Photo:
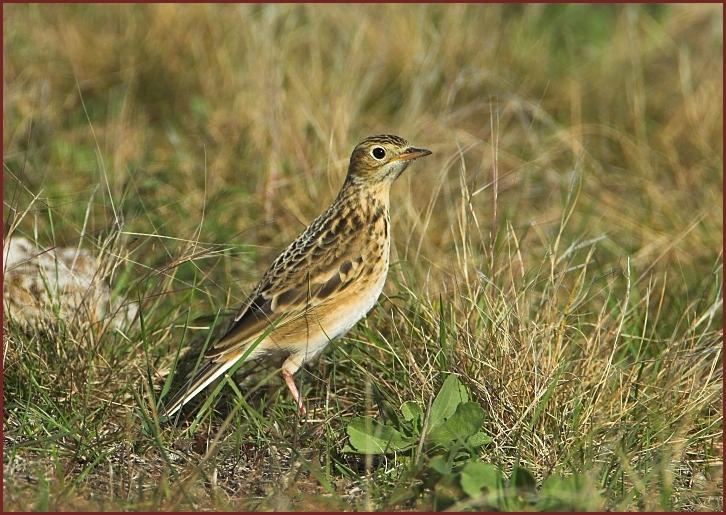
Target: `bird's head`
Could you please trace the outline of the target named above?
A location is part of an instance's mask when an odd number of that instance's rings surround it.
[[[413,160],[432,154],[429,150],[409,146],[407,141],[395,135],[380,135],[368,137],[358,144],[353,151],[350,160],[347,180],[360,184],[378,184],[386,182],[393,182],[408,166]]]

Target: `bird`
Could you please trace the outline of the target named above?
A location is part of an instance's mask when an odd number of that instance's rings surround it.
[[[331,341],[342,336],[372,309],[383,289],[388,274],[391,239],[391,227],[389,214],[391,185],[413,161],[431,154],[430,150],[411,146],[400,136],[385,134],[367,137],[353,149],[343,184],[332,204],[277,256],[241,307],[223,335],[207,349],[197,371],[172,397],[159,413],[167,419],[237,363],[264,358],[283,358],[281,374],[302,416],[306,414],[304,402],[292,377],[305,364],[318,357]]]

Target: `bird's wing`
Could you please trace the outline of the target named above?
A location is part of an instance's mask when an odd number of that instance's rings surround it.
[[[245,303],[223,337],[207,350],[205,363],[170,400],[161,415],[169,417],[213,381],[232,367],[248,349],[249,344],[262,339],[266,332],[271,333],[300,318],[314,308],[324,303],[333,302],[356,281],[363,269],[362,249],[359,241],[351,231],[320,228],[313,224],[276,259]]]
[[[270,331],[270,324],[274,323],[277,329],[305,314],[308,310],[325,302],[334,302],[339,293],[343,292],[360,276],[363,261],[354,245],[342,245],[335,248],[343,250],[332,255],[327,254],[316,261],[317,265],[296,266],[289,270],[271,267],[254,293],[250,297],[224,336],[208,349],[205,363],[169,401],[162,413],[163,417],[169,417],[218,377],[232,367],[247,349],[247,345],[259,339],[266,331]],[[298,271],[309,266],[305,274]],[[314,253],[309,254],[311,260]]]
[[[338,294],[346,290],[361,273],[363,261],[359,247],[353,238],[349,238],[344,234],[332,234],[327,237],[301,243],[295,242],[282,253],[269,269],[256,289],[246,302],[225,334],[207,352],[207,357],[217,359],[237,354],[245,345],[257,339],[274,324],[274,329],[280,328],[290,321],[298,319],[311,309],[323,303],[334,301]]]

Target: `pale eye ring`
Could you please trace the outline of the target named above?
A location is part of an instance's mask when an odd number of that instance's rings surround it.
[[[385,150],[381,147],[376,147],[372,149],[371,154],[375,159],[380,160],[384,158],[386,154]]]

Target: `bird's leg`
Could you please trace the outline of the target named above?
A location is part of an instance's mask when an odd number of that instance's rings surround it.
[[[298,406],[299,411],[301,416],[305,416],[306,412],[302,399],[298,391],[293,378],[293,373],[284,368],[283,368],[281,373],[292,395]]]

